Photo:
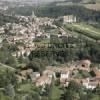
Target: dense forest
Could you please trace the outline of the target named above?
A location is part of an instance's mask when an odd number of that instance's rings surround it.
[[[31,61],[32,60],[35,58],[44,59],[50,62],[52,58],[52,61],[56,61],[62,63],[67,62],[73,60],[73,61],[80,60],[86,58],[88,58],[92,60],[92,62],[97,63],[99,63],[100,61],[100,48],[99,44],[94,43],[96,42],[92,43],[94,42],[91,43],[91,41],[85,40],[84,41],[81,37],[81,40],[78,41],[77,39],[73,38],[69,38],[69,42],[67,43],[61,43],[60,45],[59,40],[55,39],[56,43],[51,43],[50,45],[52,46],[48,48],[40,48],[32,51],[29,57]],[[74,46],[75,45],[77,46]]]
[[[74,5],[72,6],[53,6],[45,7],[41,9],[37,9],[39,10],[36,12],[38,16],[43,16],[52,17],[56,17],[61,16],[68,15],[72,14],[78,17],[79,17],[79,19],[87,21],[95,21],[100,22],[100,11],[95,11],[87,9],[81,6]]]
[[[74,5],[60,6],[55,6],[57,5],[50,3],[52,4],[50,4],[47,6],[46,6],[35,8],[31,6],[22,7],[16,8],[18,7],[11,9],[13,8],[8,9],[6,12],[10,13],[13,12],[20,15],[29,16],[32,14],[32,10],[34,10],[36,15],[40,17],[57,17],[61,16],[68,15],[72,14],[78,17],[79,20],[88,21],[93,21],[100,22],[100,11],[96,11],[90,10],[84,7],[78,5]]]

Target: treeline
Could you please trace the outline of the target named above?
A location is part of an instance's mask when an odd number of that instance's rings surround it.
[[[68,15],[72,14],[78,17],[80,19],[78,20],[89,21],[93,21],[100,22],[100,11],[96,11],[90,10],[82,6],[76,5],[69,5],[65,6],[67,5],[60,6],[56,6],[55,2],[54,4],[50,3],[52,4],[48,4],[47,6],[42,6],[42,7],[40,6],[36,8],[36,7],[29,6],[21,7],[17,7],[12,9],[12,8],[9,9],[5,12],[9,13],[13,13],[12,12],[19,15],[29,16],[31,15],[33,10],[34,10],[36,15],[40,17],[57,17],[61,16]]]
[[[29,16],[31,15],[34,8],[35,7],[29,6],[23,6],[25,7],[21,7],[9,8],[6,12],[6,13],[11,14],[13,13],[18,15]]]
[[[7,44],[9,43],[5,40],[3,40],[2,47],[0,49],[0,63],[4,64],[5,65],[12,66],[10,67],[16,68],[18,65],[18,60],[15,58],[17,57],[15,57],[11,54],[17,50],[17,45],[11,44]]]
[[[88,58],[92,60],[92,62],[97,63],[99,63],[100,61],[100,45],[99,45],[95,43],[93,43],[86,41],[83,46],[81,43],[79,46],[76,46],[74,47],[70,45],[69,47],[69,43],[68,45],[67,43],[65,48],[58,48],[57,45],[54,44],[54,48],[40,48],[32,51],[29,57],[30,60],[33,60],[35,58],[43,59],[46,58],[46,60],[51,61],[51,59],[54,61],[62,63],[67,62],[72,60],[76,61],[74,60],[80,60],[86,58]]]
[[[75,5],[63,6],[58,6],[52,5],[54,6],[41,7],[43,8],[38,9],[38,11],[36,12],[38,16],[47,17],[57,17],[61,16],[68,15],[72,14],[78,17],[80,21],[81,20],[88,21],[93,21],[100,22],[100,11],[95,11],[87,9],[84,7]]]
[[[80,19],[78,20],[89,21],[93,21],[100,22],[100,11],[94,11],[86,8],[82,6],[76,5],[71,5],[63,6],[65,5],[61,6],[56,6],[55,2],[53,5],[52,3],[46,6],[42,6],[44,7],[38,6],[37,8],[35,7],[30,6],[20,7],[13,8],[13,9],[11,8],[6,11],[7,13],[11,13],[14,12],[15,14],[27,16],[31,16],[33,10],[34,10],[36,15],[40,17],[57,17],[61,16],[68,15],[72,14],[78,17]]]
[[[82,0],[66,0],[64,1],[76,3],[82,2]]]
[[[52,4],[61,3],[70,3],[68,2],[77,3],[82,3],[84,1],[82,0],[65,0],[63,1],[58,1],[52,2]]]

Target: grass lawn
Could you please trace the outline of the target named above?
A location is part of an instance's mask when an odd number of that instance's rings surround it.
[[[62,92],[59,88],[59,86],[55,86],[53,83],[51,94],[50,93],[51,100],[59,100],[61,93]]]
[[[32,92],[33,91],[32,88],[33,90],[33,85],[30,83],[26,83],[28,84],[24,84],[20,85],[20,89],[19,87],[18,91],[25,92]]]

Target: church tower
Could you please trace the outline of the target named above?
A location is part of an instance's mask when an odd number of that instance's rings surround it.
[[[33,19],[36,18],[34,11],[32,11],[32,17]]]

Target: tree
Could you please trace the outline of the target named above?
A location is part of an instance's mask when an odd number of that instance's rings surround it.
[[[68,88],[67,86],[64,90],[64,94],[61,95],[61,98],[64,100],[80,100],[80,94],[84,92],[83,91],[81,85],[80,85],[74,81],[71,81],[68,86]]]
[[[65,99],[63,100],[79,100],[80,98],[78,93],[74,91],[68,90],[70,91],[67,91],[65,95]]]
[[[70,90],[77,92],[80,92],[81,90],[81,85],[77,83],[74,81],[70,81],[70,82],[67,89]]]
[[[100,85],[99,85],[94,89],[94,93],[98,95],[100,95]]]
[[[30,62],[27,66],[31,68],[35,71],[37,71],[42,72],[45,68],[46,66],[44,61],[46,61],[41,59],[35,58],[31,61]],[[44,62],[44,63],[43,64],[43,62]]]
[[[0,90],[0,100],[11,100],[13,99],[9,97],[4,95]]]
[[[6,96],[7,95],[11,97],[12,97],[13,100],[15,96],[15,92],[14,87],[12,84],[8,84],[5,89]]]
[[[11,56],[9,56],[5,63],[6,64],[8,65],[16,68],[16,67],[18,63],[15,57]]]
[[[8,70],[7,69],[4,73],[0,73],[0,87],[4,88],[8,85],[11,84],[15,86],[17,85],[17,81],[16,78],[15,73]]]
[[[96,0],[91,0],[90,3],[92,4],[96,4]]]

